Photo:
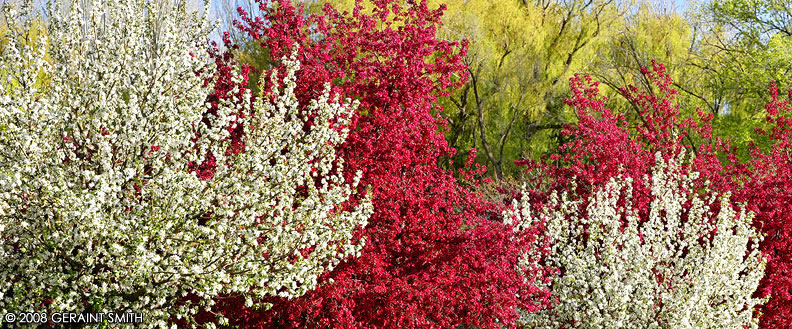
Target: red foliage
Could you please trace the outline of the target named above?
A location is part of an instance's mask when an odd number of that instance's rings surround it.
[[[229,92],[236,87],[238,91],[233,95],[238,99],[242,99],[245,93],[249,91],[247,87],[248,79],[251,67],[247,65],[241,65],[239,73],[241,78],[240,82],[234,82],[234,69],[236,65],[233,58],[233,54],[228,51],[221,51],[215,42],[213,42],[209,52],[215,63],[217,69],[212,80],[205,81],[205,86],[213,82],[213,91],[208,97],[206,101],[209,106],[202,120],[204,124],[210,125],[210,116],[215,114],[221,101],[230,98]],[[243,129],[239,124],[232,128],[234,121],[227,129],[229,133],[230,146],[226,151],[226,155],[236,154],[244,151],[244,144],[242,140]],[[214,156],[211,153],[201,164],[191,163],[190,169],[195,171],[199,177],[205,180],[209,179],[213,176],[216,165]],[[226,48],[234,50],[239,47],[232,44],[230,40],[230,35],[226,32],[223,36],[223,41]],[[237,115],[241,118],[251,114],[242,110]]]
[[[770,132],[759,131],[769,136],[775,143],[770,149],[763,152],[753,148],[753,160],[745,170],[746,174],[741,176],[746,182],[743,188],[735,191],[733,199],[737,202],[746,202],[751,210],[755,212],[755,226],[763,231],[765,238],[762,244],[762,249],[769,256],[764,278],[760,284],[758,294],[762,296],[770,296],[768,303],[758,309],[762,314],[760,321],[760,328],[792,328],[792,107],[789,102],[792,97],[792,91],[789,92],[787,101],[780,100],[777,87],[773,84],[770,91],[771,101],[766,107],[768,115],[766,120],[773,126]]]
[[[492,328],[512,324],[517,318],[516,308],[530,310],[547,298],[546,293],[525,280],[517,268],[518,258],[527,251],[536,235],[533,231],[516,233],[497,216],[497,206],[483,201],[474,193],[459,185],[452,173],[438,167],[439,157],[455,152],[446,144],[442,131],[447,123],[437,114],[441,109],[432,104],[436,98],[462,83],[464,46],[434,37],[443,9],[430,10],[425,3],[410,1],[403,7],[394,0],[375,0],[373,14],[365,14],[359,1],[352,14],[339,12],[326,5],[323,15],[309,16],[286,0],[279,0],[272,9],[260,2],[266,17],[250,17],[241,11],[242,21],[236,24],[268,49],[275,63],[298,45],[298,58],[301,62],[296,92],[300,100],[313,99],[330,81],[334,94],[360,100],[360,109],[353,119],[353,130],[339,152],[344,161],[346,179],[350,181],[357,171],[363,171],[362,185],[370,186],[375,212],[358,236],[367,240],[361,257],[347,260],[322,277],[320,287],[297,299],[269,299],[275,306],[267,311],[245,309],[239,299],[219,299],[216,309],[231,318],[231,324],[249,328],[275,327],[406,328],[448,328],[463,324]],[[229,62],[217,61],[223,65],[233,65]]]
[[[792,113],[789,102],[780,101],[776,86],[771,87],[771,101],[766,107],[768,114],[767,120],[772,126],[771,132],[757,131],[768,136],[776,143],[767,151],[752,146],[752,159],[746,163],[740,163],[729,140],[712,136],[712,114],[705,114],[699,110],[697,119],[681,120],[678,105],[673,104],[677,91],[671,88],[671,82],[663,65],[654,62],[651,71],[644,67],[642,72],[651,78],[655,87],[655,91],[643,91],[631,86],[622,90],[623,95],[635,106],[637,123],[631,124],[623,114],[615,113],[604,107],[604,99],[590,77],[577,75],[569,81],[573,96],[566,103],[574,108],[580,119],[576,125],[565,127],[562,133],[573,140],[559,147],[559,153],[546,158],[539,162],[525,161],[517,162],[528,166],[528,173],[537,174],[533,182],[538,191],[531,191],[532,202],[540,206],[549,191],[571,190],[573,176],[577,184],[574,193],[584,197],[590,195],[596,186],[604,185],[609,179],[619,175],[633,179],[634,206],[638,208],[644,219],[649,206],[650,191],[645,184],[655,163],[654,154],[658,152],[667,159],[683,152],[695,152],[693,166],[702,176],[696,181],[697,187],[710,186],[707,190],[717,193],[731,193],[731,203],[736,208],[745,205],[755,213],[754,226],[766,235],[760,249],[769,257],[765,277],[761,283],[756,296],[770,296],[769,302],[757,308],[761,328],[792,328],[792,222],[789,217],[792,212]]]
[[[659,152],[666,160],[683,152],[689,152],[692,146],[683,142],[691,132],[701,135],[712,129],[707,122],[712,118],[705,116],[699,121],[679,119],[679,106],[672,104],[677,91],[670,88],[671,83],[662,64],[654,63],[652,69],[642,68],[643,73],[652,79],[658,90],[651,92],[642,91],[632,86],[623,89],[622,93],[635,107],[637,124],[629,122],[624,113],[615,113],[604,106],[605,98],[599,94],[598,83],[587,76],[575,75],[570,81],[572,97],[565,102],[575,110],[579,119],[577,124],[564,127],[561,133],[572,141],[560,146],[558,154],[554,154],[540,161],[515,161],[521,165],[527,165],[529,174],[533,174],[533,185],[537,188],[532,193],[532,200],[541,203],[549,192],[563,190],[572,192],[585,198],[593,193],[594,187],[604,185],[610,179],[619,175],[633,179],[633,203],[642,215],[646,215],[652,198],[647,179],[651,180],[652,169],[655,165],[655,153]],[[717,156],[704,160],[696,158],[704,164],[710,161],[718,161]]]

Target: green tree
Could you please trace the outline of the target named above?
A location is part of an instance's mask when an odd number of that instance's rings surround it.
[[[603,94],[608,96],[608,107],[623,113],[635,123],[644,120],[640,104],[636,104],[622,94],[621,89],[632,85],[655,94],[657,88],[652,81],[648,71],[640,68],[651,68],[653,60],[663,63],[674,82],[672,86],[680,92],[675,101],[679,106],[681,118],[698,116],[698,107],[705,113],[710,112],[720,116],[729,110],[728,95],[724,89],[717,87],[723,83],[721,72],[707,68],[712,61],[720,56],[719,52],[709,45],[713,38],[713,31],[704,30],[698,22],[700,18],[694,8],[683,14],[668,4],[648,1],[642,1],[635,4],[625,15],[625,23],[614,32],[613,36],[605,46],[600,48],[590,72],[594,76],[605,85]],[[692,144],[698,142],[689,138],[687,142]]]
[[[725,94],[726,114],[715,126],[717,134],[730,137],[739,145],[744,145],[750,141],[762,146],[769,146],[767,137],[753,135],[754,128],[763,126],[767,114],[764,107],[768,100],[767,89],[771,81],[776,81],[778,86],[783,89],[792,87],[792,2],[776,0],[726,0],[709,2],[701,8],[701,14],[704,18],[702,27],[714,32],[708,45],[720,54],[704,67],[720,80],[718,87]]]
[[[509,160],[523,158],[527,154],[542,154],[552,149],[560,137],[557,133],[563,124],[574,120],[574,116],[563,103],[567,93],[567,80],[571,75],[588,67],[598,49],[608,38],[612,28],[621,24],[621,16],[628,6],[613,0],[518,1],[473,0],[449,3],[443,33],[447,38],[471,40],[466,63],[470,81],[447,100],[445,115],[451,124],[448,138],[451,145],[457,149],[482,148],[491,171],[499,178],[520,171]]]
[[[730,87],[738,89],[745,100],[753,105],[766,103],[765,92],[770,81],[775,80],[782,86],[789,86],[792,81],[792,24],[792,2],[776,0],[726,0],[724,1],[713,1],[707,4],[706,9],[711,16],[712,23],[718,27],[727,31],[715,46],[722,48],[727,54],[727,59],[730,64],[727,68],[732,76]]]

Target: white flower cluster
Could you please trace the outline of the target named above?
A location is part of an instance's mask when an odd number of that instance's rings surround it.
[[[698,174],[682,175],[680,169],[681,159],[673,159],[667,163],[658,155],[651,186],[653,196],[648,221],[641,221],[631,204],[631,180],[613,180],[589,200],[583,211],[581,201],[569,200],[567,195],[553,196],[550,205],[537,214],[532,213],[527,199],[514,203],[514,209],[504,214],[518,220],[520,225],[534,225],[539,218],[547,221],[547,235],[552,239],[552,249],[546,264],[561,271],[549,284],[555,305],[536,313],[522,313],[521,324],[529,328],[757,328],[757,319],[752,318],[754,306],[763,301],[752,297],[764,272],[764,260],[757,248],[761,237],[750,225],[753,214],[741,210],[737,213],[729,204],[728,195],[702,200],[691,184]]]
[[[199,307],[211,307],[213,297],[223,294],[245,294],[248,304],[264,296],[296,297],[315,287],[319,276],[346,257],[359,254],[364,241],[353,242],[352,233],[365,224],[373,209],[368,199],[353,207],[345,205],[357,184],[346,185],[342,176],[343,163],[334,150],[348,136],[347,126],[356,105],[331,101],[329,89],[301,110],[294,93],[296,72],[300,67],[294,56],[284,59],[287,76],[282,90],[273,89],[273,97],[233,99],[239,90],[232,90],[206,125],[204,119],[214,68],[206,50],[212,27],[207,21],[208,3],[202,14],[186,10],[183,1],[119,0],[51,0],[46,33],[35,46],[21,43],[33,7],[3,6],[9,33],[7,46],[0,53],[0,313],[40,311],[61,312],[143,312],[147,327],[164,327],[169,316],[191,320]],[[245,153],[226,155],[231,143],[227,127],[234,122],[244,127]],[[211,179],[202,180],[190,169],[191,163],[200,163],[211,154],[216,158],[216,171]],[[308,116],[314,125],[304,130]],[[184,301],[190,295],[199,302]]]

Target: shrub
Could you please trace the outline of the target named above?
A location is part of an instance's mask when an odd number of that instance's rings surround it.
[[[239,294],[250,298],[299,296],[316,286],[318,276],[348,256],[359,254],[364,241],[351,239],[354,230],[365,224],[372,210],[370,201],[362,197],[356,207],[347,204],[360,175],[344,184],[343,164],[334,151],[349,133],[347,125],[356,106],[332,100],[328,88],[314,98],[297,100],[295,93],[299,63],[293,56],[284,58],[284,86],[251,100],[251,95],[233,90],[207,114],[210,85],[216,73],[206,48],[210,31],[206,17],[167,2],[136,0],[52,3],[45,47],[24,46],[12,36],[0,61],[0,173],[0,312],[144,312],[147,326],[164,326],[169,316],[190,317],[220,294]],[[4,5],[11,33],[22,33],[32,10],[28,5],[21,14]],[[227,152],[233,143],[228,129],[243,128],[244,152]],[[201,175],[194,164],[210,161],[215,164],[212,176]],[[40,89],[32,86],[41,73],[52,78]],[[195,303],[176,303],[188,294],[198,298]],[[311,129],[304,129],[306,113],[311,115]],[[230,75],[236,81],[242,80],[238,69]]]
[[[506,212],[525,228],[544,221],[553,250],[545,260],[547,265],[558,270],[558,275],[552,278],[550,288],[553,294],[553,306],[540,312],[523,314],[521,323],[528,328],[757,328],[758,318],[753,317],[754,307],[763,301],[752,296],[764,274],[765,263],[758,247],[761,235],[750,225],[754,215],[741,208],[737,211],[731,206],[728,194],[717,196],[699,193],[693,183],[699,174],[680,170],[680,160],[672,159],[667,162],[658,153],[656,166],[650,179],[651,198],[648,216],[644,219],[633,205],[631,179],[613,178],[589,197],[586,203],[574,199],[575,195],[554,193],[544,208],[533,210],[528,198],[514,202],[514,209]]]

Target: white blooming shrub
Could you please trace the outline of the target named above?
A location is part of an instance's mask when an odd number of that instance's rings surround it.
[[[757,328],[757,319],[752,317],[754,306],[763,301],[752,297],[764,272],[764,260],[757,248],[761,237],[750,225],[753,214],[731,208],[728,195],[703,198],[691,187],[697,173],[686,175],[680,172],[680,159],[673,159],[667,163],[658,155],[651,186],[653,198],[648,219],[642,222],[632,206],[631,181],[614,179],[585,203],[580,200],[572,200],[567,194],[553,195],[548,205],[539,211],[530,209],[528,200],[516,201],[506,215],[519,221],[517,226],[534,225],[540,220],[545,221],[553,249],[544,264],[558,270],[558,275],[552,278],[548,287],[553,295],[553,305],[536,313],[522,313],[521,324],[528,328]],[[719,202],[720,210],[713,214],[711,206]]]
[[[132,0],[61,1],[51,2],[46,33],[35,47],[21,44],[18,37],[11,37],[0,55],[0,312],[143,312],[146,327],[165,326],[169,316],[191,320],[199,307],[210,307],[213,296],[241,294],[247,296],[248,304],[265,296],[297,297],[316,286],[318,276],[349,256],[358,255],[364,242],[353,240],[353,231],[366,224],[372,209],[368,199],[353,205],[348,202],[357,184],[346,185],[342,176],[343,162],[335,155],[335,147],[344,141],[355,104],[333,102],[328,90],[311,104],[298,104],[294,92],[298,63],[293,57],[284,59],[288,70],[281,90],[273,88],[271,96],[222,101],[215,115],[206,114],[214,67],[206,51],[211,27],[204,15],[168,1]],[[10,34],[24,32],[32,8],[28,5],[21,8],[3,7]],[[226,155],[230,142],[227,127],[235,122],[244,126],[245,153]],[[212,154],[217,165],[213,177],[203,180],[191,169],[191,163],[200,163]],[[304,130],[305,117],[312,116],[313,127]],[[255,115],[236,116],[249,107]]]

